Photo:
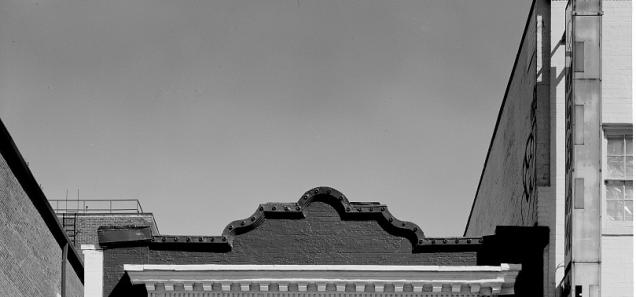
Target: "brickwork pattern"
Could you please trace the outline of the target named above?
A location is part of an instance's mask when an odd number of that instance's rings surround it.
[[[517,59],[502,106],[482,175],[466,230],[465,236],[479,236],[493,233],[497,225],[524,226],[534,226],[538,221],[537,206],[537,186],[546,186],[550,184],[550,150],[543,147],[536,150],[534,157],[537,167],[524,168],[524,159],[528,151],[528,140],[532,132],[532,114],[537,117],[533,120],[545,122],[549,117],[549,99],[546,81],[550,72],[543,70],[543,83],[537,83],[537,51],[546,50],[546,46],[537,50],[537,15],[543,16],[544,26],[542,41],[549,44],[550,40],[549,27],[550,5],[548,1],[536,0],[525,32],[525,36],[519,50]],[[549,145],[550,137],[550,125],[543,123],[538,126],[535,137],[537,145],[544,146]],[[525,195],[524,186],[528,176],[534,176],[538,178],[530,196]],[[545,69],[549,68],[549,60],[544,53],[541,60]],[[537,103],[533,107],[533,101],[536,97]]]
[[[631,67],[632,63],[632,51],[631,47],[632,41],[631,23],[632,1],[623,0],[621,1],[603,1],[603,8],[604,14],[602,20],[602,56],[602,123],[632,123],[632,71]]]
[[[125,248],[120,248],[104,250],[104,255],[103,270],[104,268],[103,283],[103,296],[126,296],[126,294],[117,294],[119,290],[117,286],[121,282],[122,277],[126,278],[123,268],[123,264],[147,264],[151,263],[156,264],[162,264],[160,263],[148,262],[148,247],[129,247]]]
[[[632,112],[632,40],[631,23],[632,1],[623,0],[603,1],[602,40],[602,123],[633,123]],[[622,297],[633,296],[633,235],[624,236],[603,236],[601,240],[601,296],[611,296]]]
[[[39,296],[55,296],[60,290],[62,252],[58,244],[38,212],[11,171],[4,158],[0,157],[0,233],[3,237],[0,241],[0,296],[26,297]]]
[[[104,285],[105,297],[109,295],[123,275],[123,264],[311,264],[402,265],[477,265],[477,255],[475,251],[461,251],[413,253],[413,247],[408,239],[390,234],[374,220],[342,220],[339,214],[331,205],[316,200],[305,209],[305,219],[267,219],[254,230],[235,236],[231,252],[216,252],[208,250],[161,249],[151,246],[105,249],[104,255],[105,280]]]
[[[146,226],[150,226],[153,232],[153,235],[158,235],[159,233],[152,213],[136,214],[82,214],[80,213],[75,216],[76,226],[75,245],[76,249],[80,250],[82,244],[89,244],[98,246],[98,240],[97,231],[100,226],[134,226],[139,227]],[[60,215],[57,217],[61,219]]]
[[[184,252],[174,252],[158,250],[150,250],[149,261],[155,263],[168,263],[176,261],[180,264],[221,263],[245,264],[252,263],[291,264],[339,264],[344,263],[365,265],[393,263],[427,265],[460,265],[473,262],[475,258],[474,253],[460,254],[456,253],[420,254],[412,254],[413,247],[408,239],[390,235],[375,220],[343,221],[333,207],[323,202],[313,202],[306,210],[306,219],[268,219],[255,230],[238,235],[234,239],[232,251],[228,253]]]
[[[633,296],[633,260],[632,256],[633,250],[633,236],[604,236],[602,239],[601,276],[601,296],[624,297],[629,297]]]

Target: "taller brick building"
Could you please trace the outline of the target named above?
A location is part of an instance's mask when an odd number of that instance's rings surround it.
[[[153,235],[158,235],[159,231],[153,213],[144,211],[138,199],[105,199],[77,200],[70,200],[49,200],[49,201],[69,238],[77,249],[90,248],[85,246],[94,246],[98,245],[97,230],[103,226],[112,226],[149,227]]]
[[[3,123],[0,120],[0,296],[25,297],[41,296],[62,297],[83,297],[84,268],[80,254],[64,231],[51,207]]]
[[[559,1],[535,0],[532,5],[498,118],[464,235],[475,236],[492,232],[497,225],[546,226],[550,228],[550,244],[544,255],[544,296],[633,296],[633,242],[632,145],[633,133],[631,75],[631,0],[581,0]]]
[[[84,296],[95,296],[100,294],[104,276],[102,267],[103,257],[98,238],[98,230],[103,227],[114,228],[118,227],[133,228],[143,228],[149,231],[150,235],[159,236],[159,231],[153,213],[144,212],[139,200],[133,199],[85,200],[74,200],[49,200],[68,237],[76,249],[81,251],[86,268],[84,274],[86,281],[84,288]]]

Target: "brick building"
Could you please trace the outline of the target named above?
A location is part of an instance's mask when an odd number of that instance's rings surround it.
[[[51,207],[3,123],[0,121],[0,233],[3,237],[0,241],[0,296],[24,296],[79,297],[83,296],[84,269],[81,257],[64,231]]]
[[[547,229],[542,227],[499,227],[489,236],[436,238],[426,237],[422,229],[413,223],[400,220],[390,213],[387,206],[376,202],[350,202],[343,194],[332,188],[321,187],[305,192],[296,203],[262,203],[251,216],[231,222],[218,236],[153,235],[149,227],[103,227],[99,229],[99,256],[104,274],[102,294],[93,296],[291,296],[344,296],[472,296],[493,295],[540,296],[543,276],[542,255],[548,239]]]
[[[149,227],[153,235],[158,235],[159,231],[153,213],[148,212],[144,212],[140,202],[136,199],[108,199],[74,200],[50,200],[49,201],[69,238],[77,249],[83,249],[82,247],[98,245],[97,231],[100,226],[116,226]]]
[[[475,236],[492,233],[498,225],[527,226],[546,226],[550,228],[550,241],[544,255],[544,296],[633,296],[632,137],[633,133],[631,75],[631,0],[558,1],[535,0],[530,11],[517,55],[504,97],[464,235]]]
[[[401,222],[391,216],[391,222],[369,216],[357,217],[352,213],[385,207],[372,204],[339,203],[334,195],[323,193],[309,204],[299,200],[300,210],[295,210],[296,204],[264,204],[255,217],[231,223],[220,236],[154,236],[144,228],[102,229],[104,274],[103,296],[119,296],[134,292],[142,296],[175,296],[184,292],[198,296],[249,295],[258,292],[315,292],[338,292],[375,291],[384,293],[423,292],[427,294],[502,294],[501,288],[484,286],[485,292],[470,290],[467,286],[449,283],[432,285],[425,280],[379,284],[370,278],[360,284],[335,280],[289,284],[289,270],[315,277],[336,274],[339,265],[374,265],[377,271],[389,266],[416,266],[412,273],[436,277],[429,265],[467,268],[462,271],[454,270],[455,276],[491,264],[523,264],[514,286],[528,289],[514,293],[536,296],[632,296],[632,130],[630,1],[564,1],[534,0],[531,6],[492,138],[463,238],[427,238],[419,234],[397,233],[393,227]],[[487,244],[487,238],[503,238],[508,227],[532,233],[531,237],[540,238],[545,230],[537,226],[549,228],[548,246],[544,250],[535,245],[531,253],[542,252],[540,259],[534,257],[532,264],[521,258],[493,259],[503,254],[502,245]],[[268,283],[214,280],[216,273],[232,273],[249,280],[236,265],[250,264],[255,277],[274,273],[270,265],[299,265],[305,267],[277,266],[280,279],[271,279]],[[340,276],[345,279],[352,273],[371,273],[355,267]],[[390,278],[409,269],[399,267],[382,277]],[[518,257],[525,253],[516,246],[510,249]],[[369,221],[368,229],[355,225],[362,221]],[[404,251],[405,240],[412,245]],[[318,191],[338,192],[319,187]],[[538,262],[542,271],[533,271]],[[530,273],[532,286],[525,278]],[[324,225],[323,219],[336,225]],[[171,282],[175,277],[183,281]]]
[[[574,0],[566,1],[534,0],[531,6],[463,237],[427,238],[420,227],[392,216],[387,206],[374,202],[350,202],[342,193],[327,187],[314,188],[301,196],[297,203],[262,203],[250,217],[232,222],[217,236],[160,235],[151,213],[91,213],[84,206],[59,212],[60,225],[3,125],[0,129],[2,140],[2,200],[7,202],[0,205],[0,227],[8,240],[0,242],[0,296],[82,296],[82,258],[77,252],[78,245],[83,250],[87,279],[84,296],[192,296],[239,297],[258,296],[279,297],[464,296],[491,295],[536,296],[632,296],[633,284],[632,180],[631,15],[631,0]]]
[[[111,227],[147,228],[152,235],[160,235],[153,213],[144,212],[139,201],[135,199],[114,199],[102,200],[98,199],[86,200],[49,200],[64,230],[77,250],[81,250],[85,266],[85,274],[86,284],[84,288],[84,296],[95,296],[100,294],[104,275],[100,264],[103,260],[98,238],[98,228],[105,226]]]

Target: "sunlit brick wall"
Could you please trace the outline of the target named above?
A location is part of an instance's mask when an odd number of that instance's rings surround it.
[[[612,1],[603,1],[603,8],[604,14],[602,20],[602,99],[603,97],[602,119],[603,123],[632,123],[632,72],[631,27],[631,7],[632,1],[626,0],[614,0]]]
[[[76,218],[76,238],[75,245],[77,249],[80,249],[82,244],[98,245],[97,229],[101,226],[135,226],[139,227],[144,226],[150,226],[154,235],[158,235],[159,233],[152,213],[144,213],[142,214],[78,214]]]
[[[55,296],[60,293],[61,269],[61,263],[62,251],[44,221],[12,172],[4,158],[0,156],[0,233],[2,237],[0,241],[0,296],[26,297],[39,296]],[[80,294],[67,296],[81,296],[81,290]]]
[[[549,61],[550,27],[550,1],[535,0],[534,8],[529,17],[513,70],[494,133],[465,233],[466,237],[492,234],[498,225],[524,226],[532,226],[538,223],[539,186],[550,186],[550,173],[551,105],[549,95],[550,66]],[[543,30],[537,35],[538,24],[543,24]],[[528,159],[535,163],[531,167],[525,163]],[[536,96],[536,106],[532,105]]]

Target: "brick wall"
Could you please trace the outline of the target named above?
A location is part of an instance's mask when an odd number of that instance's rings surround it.
[[[162,248],[157,246],[119,247],[104,249],[104,296],[118,296],[116,286],[127,283],[121,281],[123,274],[123,264],[307,264],[408,265],[477,265],[477,254],[475,250],[445,251],[414,253],[412,243],[406,238],[388,233],[376,220],[342,220],[338,212],[330,205],[323,202],[313,202],[304,210],[305,218],[288,219],[284,218],[267,219],[254,230],[234,236],[233,245],[230,251],[220,252],[209,249]]]
[[[633,260],[632,256],[633,250],[633,236],[603,236],[602,240],[601,275],[601,296],[624,297],[629,297],[633,296]]]
[[[320,198],[302,205],[302,216],[297,216],[289,212],[281,212],[263,216],[262,211],[254,215],[257,225],[248,230],[226,228],[223,234],[231,246],[224,243],[220,237],[212,243],[202,243],[194,237],[192,241],[174,241],[178,236],[160,236],[153,238],[138,228],[116,228],[102,229],[102,239],[104,270],[104,296],[146,296],[144,285],[134,287],[123,270],[124,264],[239,264],[354,265],[441,265],[445,266],[470,265],[499,265],[503,263],[520,263],[523,268],[517,281],[517,296],[540,296],[542,277],[542,253],[548,239],[547,227],[497,227],[494,235],[470,239],[473,244],[454,244],[459,238],[436,238],[436,244],[420,246],[418,240],[408,240],[408,234],[398,233],[391,227],[390,222],[399,222],[398,218],[388,220],[384,211],[379,217],[359,208],[353,213],[346,211],[346,207],[332,201],[339,200],[335,194],[329,202]],[[242,230],[233,234],[227,230]],[[232,223],[240,224],[241,220]],[[463,237],[465,243],[469,240]],[[386,207],[378,206],[373,209]]]
[[[122,247],[120,248],[104,250],[104,259],[103,292],[104,292],[103,296],[129,296],[126,292],[129,288],[129,280],[127,283],[123,268],[123,264],[149,264],[148,257],[148,247]]]
[[[497,225],[530,226],[537,224],[538,187],[551,185],[550,149],[551,133],[551,106],[549,93],[550,63],[549,55],[550,41],[550,1],[536,0],[529,15],[523,37],[506,91],[486,159],[465,233],[466,236],[477,236],[493,233]],[[537,37],[537,21],[542,19],[544,28]]]
[[[82,244],[89,244],[98,246],[97,229],[101,226],[135,226],[139,227],[144,226],[150,226],[154,235],[158,235],[159,233],[152,213],[133,214],[123,213],[84,214],[79,213],[74,216],[76,225],[75,244],[76,249],[80,249]],[[61,219],[61,214],[57,216]]]
[[[626,0],[616,0],[612,1],[603,1],[602,40],[602,123],[632,123],[632,51],[631,47],[632,39],[631,25],[632,9],[632,1]],[[622,297],[633,296],[633,236],[628,234],[609,236],[602,236],[601,243],[601,296],[611,296]]]
[[[407,238],[391,235],[374,220],[361,220],[343,221],[333,207],[323,202],[313,202],[305,211],[306,219],[267,219],[255,230],[238,235],[234,239],[232,251],[228,253],[221,253],[150,250],[148,257],[150,263],[164,263],[179,262],[179,264],[210,263],[239,263],[302,264],[342,264],[379,265],[387,263],[421,265],[460,265],[474,262],[474,253],[459,253],[413,254],[413,246]]]
[[[12,172],[4,158],[0,157],[0,233],[3,237],[0,241],[0,296],[49,296],[54,297],[60,293],[61,267],[62,252],[60,247],[31,201]]]
[[[631,47],[632,41],[631,23],[632,1],[628,0],[615,0],[613,1],[603,1],[603,8],[604,14],[602,18],[602,99],[603,97],[602,119],[603,123],[632,123],[632,71],[631,67],[632,63],[632,51]]]

